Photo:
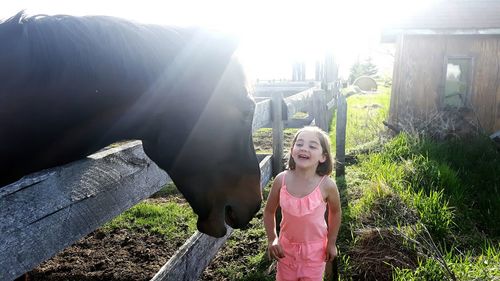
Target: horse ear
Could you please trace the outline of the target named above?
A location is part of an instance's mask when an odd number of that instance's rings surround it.
[[[21,11],[17,13],[17,14],[10,18],[9,18],[1,23],[2,24],[21,24],[26,17],[25,10],[21,10]]]
[[[22,25],[26,18],[27,17],[24,10],[22,10],[12,17],[2,22],[0,22],[0,33],[15,32],[21,32],[23,28],[23,25]]]

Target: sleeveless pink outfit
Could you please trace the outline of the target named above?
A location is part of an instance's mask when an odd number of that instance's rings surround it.
[[[326,176],[321,179],[318,185],[314,188],[312,192],[305,196],[300,198],[294,196],[287,191],[284,173],[280,193],[280,204],[282,215],[279,240],[285,254],[284,258],[279,259],[277,267],[277,271],[276,280],[280,281],[291,280],[322,280],[325,267],[327,236],[328,231],[325,217],[325,213],[327,205],[323,198],[319,187]]]

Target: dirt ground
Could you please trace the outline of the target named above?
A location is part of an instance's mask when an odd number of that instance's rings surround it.
[[[132,231],[125,229],[120,229],[109,232],[98,229],[64,250],[49,260],[45,261],[26,275],[19,278],[19,280],[70,281],[76,280],[89,281],[101,281],[150,280],[185,241],[166,241],[163,237],[142,232]],[[216,257],[202,275],[201,280],[220,280],[213,271],[217,268],[227,266],[227,259]],[[254,144],[257,150],[270,149],[272,142],[270,132],[254,137]],[[285,132],[286,148],[293,137],[293,133]],[[238,258],[234,255],[243,255],[245,251],[237,251],[236,253],[231,252],[232,259]]]
[[[97,230],[87,236],[49,260],[41,264],[29,274],[29,280],[47,280],[51,281],[62,280],[83,280],[87,281],[110,280],[149,280],[168,260],[184,241],[165,241],[164,237],[143,233],[139,233],[123,229],[118,229],[110,232]]]

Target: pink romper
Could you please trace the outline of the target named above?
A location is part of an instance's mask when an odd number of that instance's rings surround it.
[[[284,258],[279,259],[277,267],[277,271],[276,280],[280,281],[291,280],[322,280],[325,267],[327,236],[327,225],[325,219],[326,203],[324,200],[319,187],[325,176],[321,180],[311,193],[303,197],[298,198],[290,194],[286,187],[284,173],[280,194],[280,204],[282,215],[279,240],[285,254]]]

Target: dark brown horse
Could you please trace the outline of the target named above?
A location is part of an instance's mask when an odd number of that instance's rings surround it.
[[[0,186],[14,182],[26,174],[63,164],[82,158],[113,142],[128,139],[141,139],[147,155],[167,172],[199,217],[198,230],[218,238],[226,233],[225,222],[237,229],[246,225],[260,207],[261,198],[259,165],[253,147],[251,132],[254,103],[248,94],[242,69],[233,56],[236,46],[235,42],[212,33],[195,29],[168,28],[154,25],[143,25],[111,17],[35,16],[26,17],[22,12],[0,24]]]

